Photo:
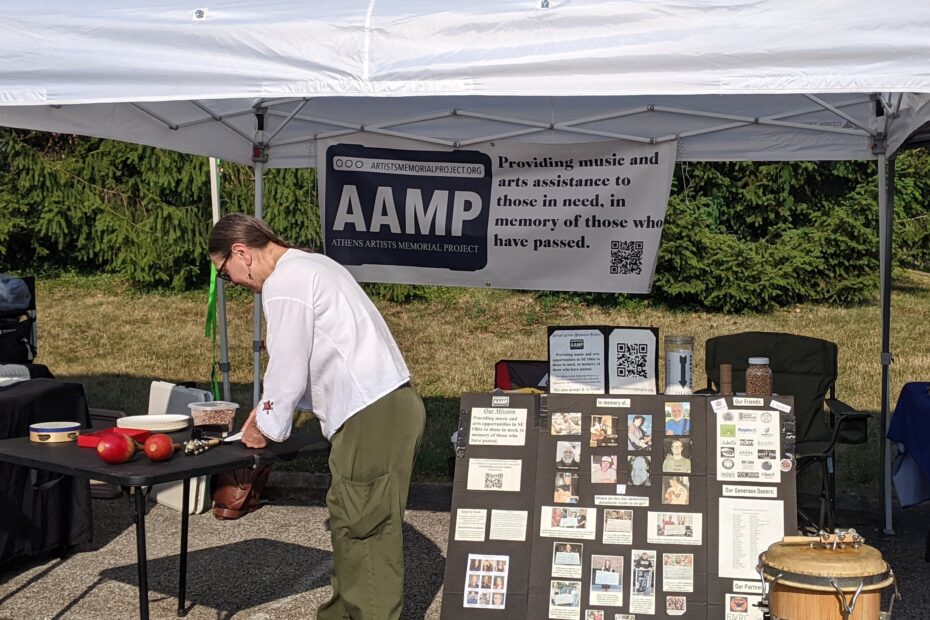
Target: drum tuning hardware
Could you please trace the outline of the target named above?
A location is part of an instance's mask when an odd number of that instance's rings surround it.
[[[213,447],[220,445],[223,440],[215,439],[206,440],[200,439],[194,439],[185,443],[185,453],[193,455],[202,453]]]
[[[858,548],[864,543],[865,539],[852,527],[847,529],[837,529],[832,533],[821,530],[818,534],[818,540],[811,542],[811,548],[819,544],[822,548],[834,550],[850,547],[854,549]]]

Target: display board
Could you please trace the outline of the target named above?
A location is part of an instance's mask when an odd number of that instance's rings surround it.
[[[442,611],[442,618],[551,618],[559,620],[628,620],[636,618],[718,618],[722,620],[762,619],[754,604],[762,590],[754,569],[758,553],[785,534],[796,532],[792,398],[757,399],[692,396],[577,394],[468,394],[463,396]]]

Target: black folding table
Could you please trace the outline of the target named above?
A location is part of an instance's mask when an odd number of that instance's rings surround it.
[[[0,441],[0,461],[75,477],[99,480],[133,490],[136,533],[140,615],[141,620],[149,619],[147,568],[145,532],[145,495],[143,488],[159,483],[183,480],[179,577],[178,615],[183,617],[187,612],[185,597],[189,516],[188,511],[191,478],[240,468],[253,467],[281,459],[288,459],[325,448],[326,443],[319,434],[295,432],[287,442],[270,444],[263,450],[249,450],[239,442],[224,444],[197,455],[177,454],[168,462],[153,463],[140,452],[130,462],[118,465],[110,465],[103,462],[92,448],[78,447],[76,443],[42,444],[32,442],[27,438],[8,439]],[[183,442],[189,437],[189,432],[172,433],[174,442]]]

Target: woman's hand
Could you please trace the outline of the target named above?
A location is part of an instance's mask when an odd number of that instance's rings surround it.
[[[258,449],[265,448],[268,443],[267,438],[260,432],[255,423],[255,418],[257,411],[257,406],[251,412],[244,424],[243,423],[241,441],[247,448]]]

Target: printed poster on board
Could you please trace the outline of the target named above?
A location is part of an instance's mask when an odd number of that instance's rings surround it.
[[[615,141],[570,145],[551,145],[499,142],[454,150],[432,150],[412,141],[384,136],[364,136],[365,143],[346,143],[346,138],[318,141],[319,191],[326,254],[347,267],[359,281],[550,290],[644,293],[650,292],[677,152],[674,141],[652,145]]]

